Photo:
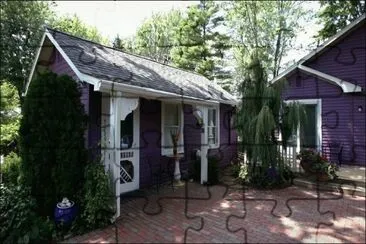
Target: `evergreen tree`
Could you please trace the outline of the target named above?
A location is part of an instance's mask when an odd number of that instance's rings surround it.
[[[55,204],[64,197],[68,197],[69,199],[78,200],[79,192],[83,184],[84,169],[86,161],[86,152],[84,148],[84,132],[86,128],[86,119],[83,106],[80,101],[80,91],[78,90],[77,83],[68,76],[58,76],[53,73],[40,74],[30,85],[28,92],[24,102],[23,115],[20,125],[20,151],[22,159],[21,170],[21,182],[31,187],[32,195],[36,198],[39,212],[44,216],[51,215]]]
[[[278,151],[278,139],[275,132],[281,131],[284,147],[289,137],[296,127],[303,114],[303,110],[299,105],[295,103],[288,105],[281,101],[281,92],[283,88],[283,83],[279,82],[274,85],[267,84],[267,76],[259,55],[255,50],[251,55],[250,59],[245,65],[245,75],[240,87],[241,102],[238,114],[238,121],[237,127],[242,143],[241,151],[246,153],[251,167],[250,168],[246,180],[256,185],[264,187],[286,183],[289,180],[288,175],[288,171]],[[288,110],[285,113],[280,112]]]
[[[221,33],[219,29],[222,25],[224,20],[219,10],[218,4],[213,1],[202,0],[198,5],[190,6],[187,11],[187,15],[181,22],[175,34],[175,47],[172,49],[171,54],[172,62],[178,67],[194,71],[205,76],[209,79],[220,78],[226,78],[229,73],[225,72],[220,64],[224,57],[224,51],[228,48],[227,44],[229,40],[227,36]]]

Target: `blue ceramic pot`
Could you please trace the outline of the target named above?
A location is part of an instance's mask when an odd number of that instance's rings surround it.
[[[66,225],[68,225],[72,223],[72,222],[75,218],[77,214],[77,209],[75,204],[71,200],[71,204],[72,203],[70,207],[64,207],[59,204],[57,204],[54,211],[54,215],[56,224],[58,224],[62,223]]]

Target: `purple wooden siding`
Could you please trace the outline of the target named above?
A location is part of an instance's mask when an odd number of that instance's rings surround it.
[[[145,187],[151,185],[152,181],[151,176],[151,170],[156,170],[160,162],[166,162],[170,159],[161,155],[161,101],[140,99],[140,182],[140,187]],[[188,171],[194,162],[195,158],[195,151],[200,148],[200,143],[201,139],[200,128],[196,126],[196,121],[192,113],[192,106],[185,104],[183,108],[184,114],[184,158],[182,158],[180,162],[181,172]],[[227,165],[236,155],[237,141],[236,132],[228,126],[228,122],[224,122],[225,117],[228,121],[228,117],[231,107],[226,105],[220,105],[220,148],[209,150],[209,155],[215,155],[219,157],[221,167]]]
[[[339,78],[361,86],[365,89],[366,87],[366,39],[366,25],[364,21],[363,25],[356,29],[342,40],[328,48],[327,48],[325,52],[316,56],[305,65],[320,71]]]
[[[151,185],[152,181],[150,170],[154,170],[158,166],[160,161],[163,160],[160,149],[161,147],[161,103],[156,100],[147,100],[141,98],[140,101],[140,177],[140,187],[145,187]],[[150,168],[149,162],[153,166]]]
[[[237,135],[236,130],[232,129],[230,124],[230,120],[232,109],[230,105],[220,104],[220,147],[217,149],[210,149],[208,153],[209,156],[214,156],[218,157],[220,162],[219,165],[221,167],[228,165],[231,161],[235,159],[237,155]]]
[[[323,80],[319,80],[315,77],[298,72],[288,77],[289,86],[283,94],[284,99],[322,99],[322,147],[326,152],[330,151],[329,144],[336,142],[344,144],[342,159],[343,163],[359,165],[365,165],[366,159],[366,135],[365,111],[366,99],[364,94],[356,93],[343,93],[341,88],[328,82]],[[365,52],[366,48],[365,41],[365,24],[339,43],[339,48],[332,48],[323,53],[307,64],[308,66],[328,74],[335,76],[366,88],[365,73]],[[360,112],[357,110],[360,105],[364,109]],[[352,49],[355,58],[352,57]],[[334,156],[331,160],[335,160]],[[352,60],[353,64],[350,65]]]

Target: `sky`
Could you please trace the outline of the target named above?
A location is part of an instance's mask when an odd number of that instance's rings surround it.
[[[175,0],[177,1],[56,1],[57,4],[56,11],[59,15],[78,15],[81,20],[87,24],[96,27],[102,35],[112,41],[117,34],[121,37],[128,37],[133,35],[145,19],[150,17],[153,13],[162,12],[167,12],[173,9],[185,9],[190,5],[200,2],[198,1],[181,1]],[[310,37],[316,34],[321,27],[314,22],[305,24],[305,30],[298,34],[296,43],[300,43],[305,47],[313,41]],[[297,60],[301,58],[310,51],[302,48],[299,50],[291,50],[288,55],[284,57],[283,62],[289,62]],[[314,11],[320,8],[318,1],[310,1],[304,6]]]
[[[150,17],[153,13],[162,12],[167,12],[174,8],[175,9],[183,9],[197,2],[198,1],[117,1],[56,1],[57,5],[56,10],[60,15],[77,14],[86,24],[94,26],[107,38],[112,39],[118,34],[122,37],[127,37],[133,35],[136,31],[138,27],[142,23],[144,19]]]

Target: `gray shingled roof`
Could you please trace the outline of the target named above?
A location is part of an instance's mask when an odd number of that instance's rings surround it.
[[[75,66],[80,72],[100,79],[112,81],[135,86],[147,88],[178,94],[192,97],[202,99],[207,99],[232,101],[236,101],[235,97],[228,93],[218,85],[204,77],[198,74],[169,66],[169,65],[162,64],[144,57],[130,54],[92,42],[52,29],[47,29]]]

